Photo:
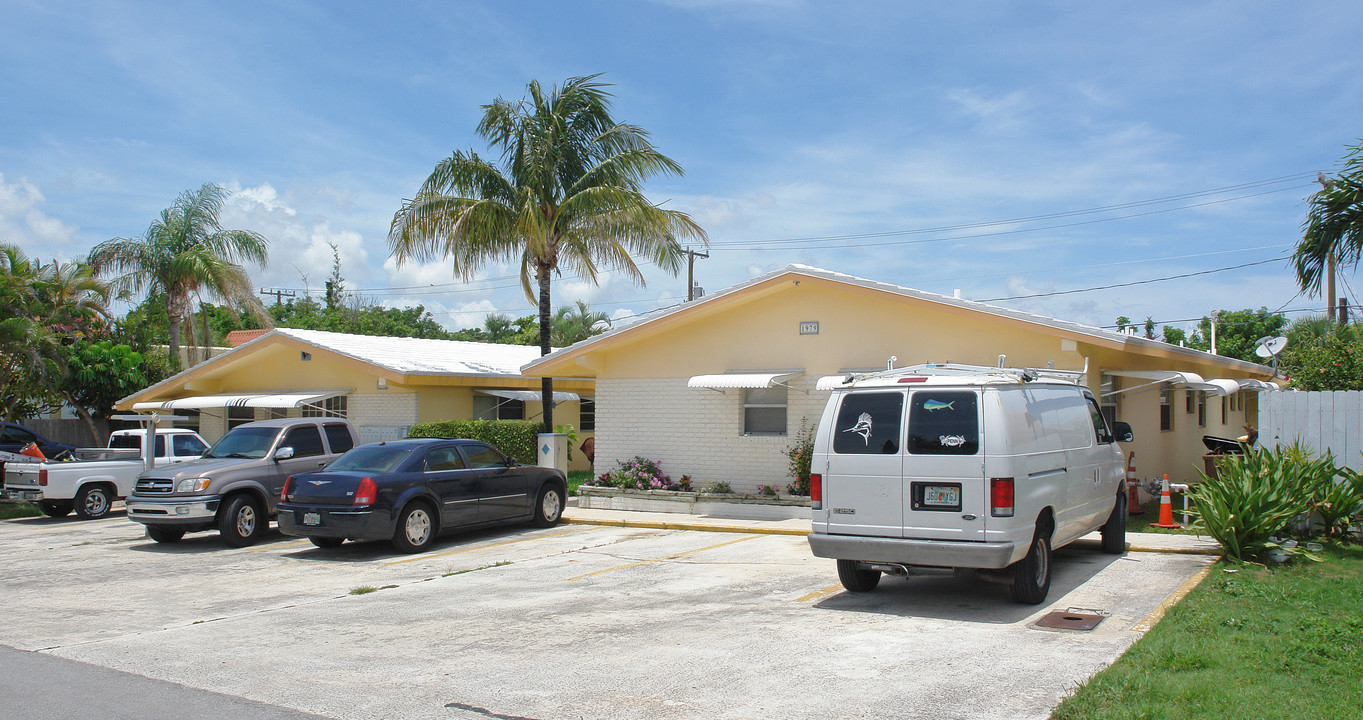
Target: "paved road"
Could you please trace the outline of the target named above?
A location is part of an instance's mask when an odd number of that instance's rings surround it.
[[[1062,695],[1114,659],[1140,635],[1133,628],[1212,558],[1137,552],[1120,558],[1100,553],[1089,540],[1057,553],[1050,603],[1039,607],[1012,604],[1005,588],[951,572],[884,582],[872,595],[843,593],[832,562],[812,557],[801,537],[571,525],[542,530],[515,528],[451,537],[421,556],[399,556],[383,544],[350,544],[328,552],[277,534],[253,548],[228,549],[212,534],[195,535],[176,545],[158,545],[141,536],[141,528],[121,518],[87,523],[44,519],[0,522],[6,570],[0,584],[7,621],[0,629],[0,644],[240,699],[337,718],[850,718],[1045,718]],[[1087,634],[1038,629],[1034,622],[1050,609],[1093,608],[1108,617]]]

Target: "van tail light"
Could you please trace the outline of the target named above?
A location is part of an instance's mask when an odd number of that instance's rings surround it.
[[[282,502],[288,500],[289,487],[293,479],[292,475],[286,477],[281,493],[280,500]]]
[[[811,509],[817,510],[822,508],[822,475],[817,473],[810,474],[810,485],[809,489],[811,504]]]
[[[38,484],[41,486],[48,486],[48,473],[47,469],[40,469],[38,473]]]
[[[991,515],[997,517],[1012,517],[1014,513],[1014,478],[1008,477],[1004,478],[991,478],[990,497]]]
[[[369,477],[363,477],[360,482],[355,494],[353,505],[366,505],[374,503],[377,492],[376,486],[373,480]]]

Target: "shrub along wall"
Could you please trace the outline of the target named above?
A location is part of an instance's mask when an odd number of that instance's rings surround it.
[[[409,437],[462,438],[478,440],[486,443],[524,464],[535,464],[537,460],[537,434],[543,430],[543,423],[534,421],[514,420],[491,421],[485,420],[452,420],[448,421],[416,424],[409,429]]]

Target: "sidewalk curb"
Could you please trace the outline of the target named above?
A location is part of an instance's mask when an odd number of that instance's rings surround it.
[[[1198,555],[1219,557],[1224,554],[1220,548],[1165,548],[1145,546],[1140,546],[1128,544],[1126,548],[1126,552],[1147,552],[1154,553]]]

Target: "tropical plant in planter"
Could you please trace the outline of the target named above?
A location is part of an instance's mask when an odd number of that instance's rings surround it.
[[[1325,459],[1311,459],[1309,453],[1294,445],[1279,448],[1251,450],[1242,456],[1230,456],[1218,463],[1215,478],[1202,473],[1203,481],[1193,489],[1194,505],[1190,512],[1197,518],[1193,527],[1208,533],[1221,545],[1229,559],[1241,562],[1275,546],[1269,539],[1288,525],[1290,521],[1310,510],[1312,493],[1322,473],[1334,474],[1333,459],[1329,459],[1327,471]]]
[[[810,486],[811,464],[814,441],[814,428],[808,424],[808,418],[802,418],[800,429],[795,437],[794,443],[786,448],[789,464],[788,475],[796,480],[787,485],[787,492],[792,495],[805,496],[810,495]]]

